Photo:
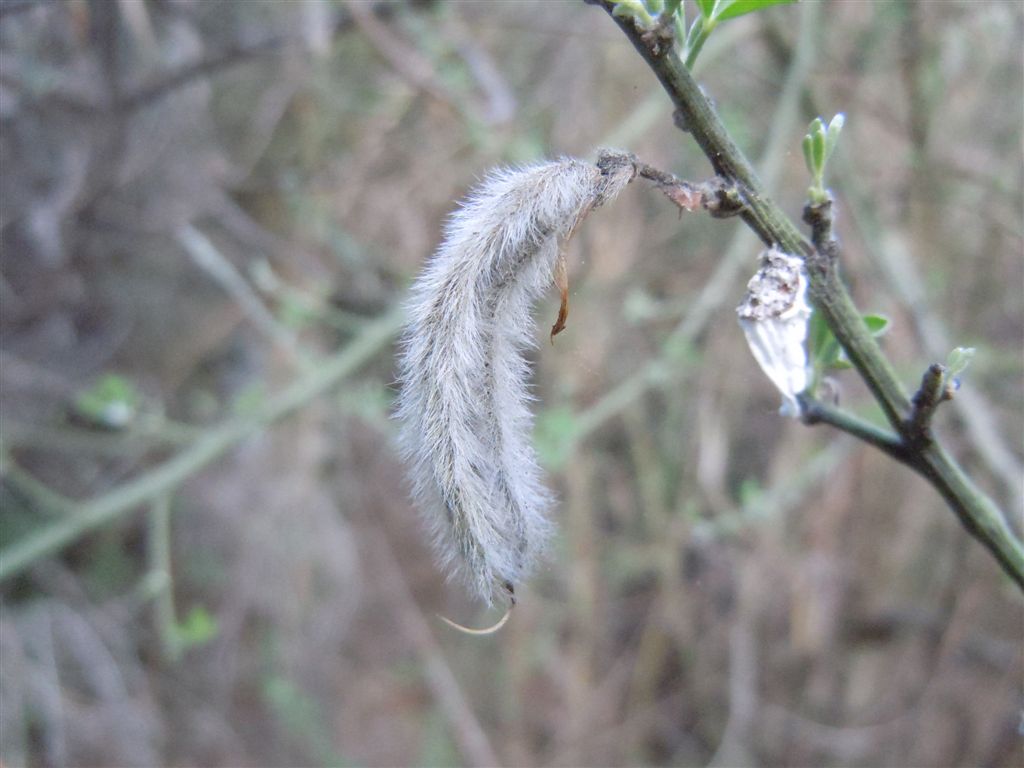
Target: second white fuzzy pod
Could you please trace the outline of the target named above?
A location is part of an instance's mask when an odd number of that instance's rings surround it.
[[[551,534],[546,513],[553,499],[543,484],[530,439],[532,417],[529,409],[528,366],[522,352],[536,341],[530,310],[535,299],[551,285],[562,242],[588,212],[616,195],[636,174],[631,156],[607,151],[600,153],[597,165],[570,158],[490,173],[450,218],[442,244],[413,284],[399,360],[401,443],[412,470],[413,491],[443,565],[459,576],[484,600],[511,599],[514,585],[522,581]]]

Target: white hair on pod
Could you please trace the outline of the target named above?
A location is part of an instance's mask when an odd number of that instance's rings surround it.
[[[632,156],[602,150],[596,166],[570,157],[525,167],[494,170],[449,219],[442,244],[412,286],[407,323],[400,347],[398,417],[401,422],[401,446],[411,467],[413,492],[444,568],[458,575],[490,605],[496,597],[514,602],[513,586],[524,578],[552,532],[546,514],[553,497],[543,485],[530,438],[532,419],[529,409],[528,366],[522,352],[535,343],[530,306],[552,283],[560,255],[560,244],[588,212],[614,196],[636,175]]]

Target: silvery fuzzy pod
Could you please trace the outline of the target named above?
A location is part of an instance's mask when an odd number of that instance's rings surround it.
[[[532,421],[525,349],[536,343],[530,307],[551,284],[561,242],[590,210],[616,195],[634,176],[634,167],[628,155],[601,153],[598,166],[570,158],[490,173],[448,221],[443,242],[412,285],[407,324],[400,344],[398,416],[401,423],[401,444],[411,470],[413,493],[443,567],[462,578],[485,602],[511,598],[513,586],[524,579],[549,537],[551,526],[546,516],[553,499],[544,485],[530,439]]]

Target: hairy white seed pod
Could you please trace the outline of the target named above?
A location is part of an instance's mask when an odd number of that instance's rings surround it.
[[[552,282],[562,242],[589,211],[617,194],[636,174],[631,156],[602,151],[597,166],[572,158],[490,173],[448,221],[443,242],[414,283],[399,357],[401,444],[411,467],[413,491],[444,567],[459,575],[489,604],[496,598],[512,599],[513,585],[521,582],[551,534],[546,512],[552,497],[543,485],[530,438],[528,367],[522,352],[535,343],[530,306]]]

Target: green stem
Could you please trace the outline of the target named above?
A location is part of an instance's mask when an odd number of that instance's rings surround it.
[[[978,539],[992,554],[1015,583],[1024,591],[1024,550],[994,503],[977,488],[936,441],[923,445],[909,445],[904,434],[911,404],[893,369],[863,321],[838,273],[838,247],[830,236],[831,217],[809,218],[818,248],[814,247],[769,195],[747,159],[729,135],[713,107],[671,46],[653,45],[630,19],[613,16],[611,0],[590,0],[609,13],[657,77],[676,108],[676,122],[693,136],[718,175],[741,190],[748,208],[741,215],[745,222],[765,243],[806,258],[812,300],[881,407],[889,423],[898,434],[912,466],[935,486],[971,535]]]
[[[913,468],[913,461],[904,445],[900,435],[863,419],[849,412],[817,400],[802,393],[798,398],[801,409],[801,418],[804,423],[810,425],[821,423],[828,424],[861,440],[880,449],[892,458]]]
[[[686,42],[686,56],[684,65],[688,70],[692,70],[698,56],[703,48],[705,43],[716,25],[715,22],[708,22],[703,16],[700,16],[694,21],[694,25]]]
[[[4,469],[4,479],[11,489],[23,496],[36,510],[48,516],[60,518],[68,514],[73,507],[71,500],[56,492],[19,466],[12,460],[7,460]]]
[[[42,558],[54,554],[89,532],[101,527],[174,489],[189,477],[216,460],[231,448],[263,427],[295,411],[355,372],[390,342],[402,323],[402,312],[396,309],[366,325],[362,332],[338,354],[324,361],[267,403],[259,412],[244,419],[236,419],[212,429],[187,448],[141,476],[96,499],[78,504],[63,517],[14,542],[0,551],[0,582],[19,574]]]
[[[939,442],[935,440],[920,450],[917,459],[915,469],[930,482],[943,497],[968,532],[988,548],[1012,580],[1024,591],[1024,546],[1009,527],[1002,512],[990,498],[981,492]]]
[[[148,516],[148,533],[147,546],[151,580],[157,588],[153,606],[155,627],[160,641],[161,651],[166,661],[174,662],[180,659],[182,651],[174,602],[174,585],[171,562],[171,493],[165,493],[156,497],[151,504]]]

